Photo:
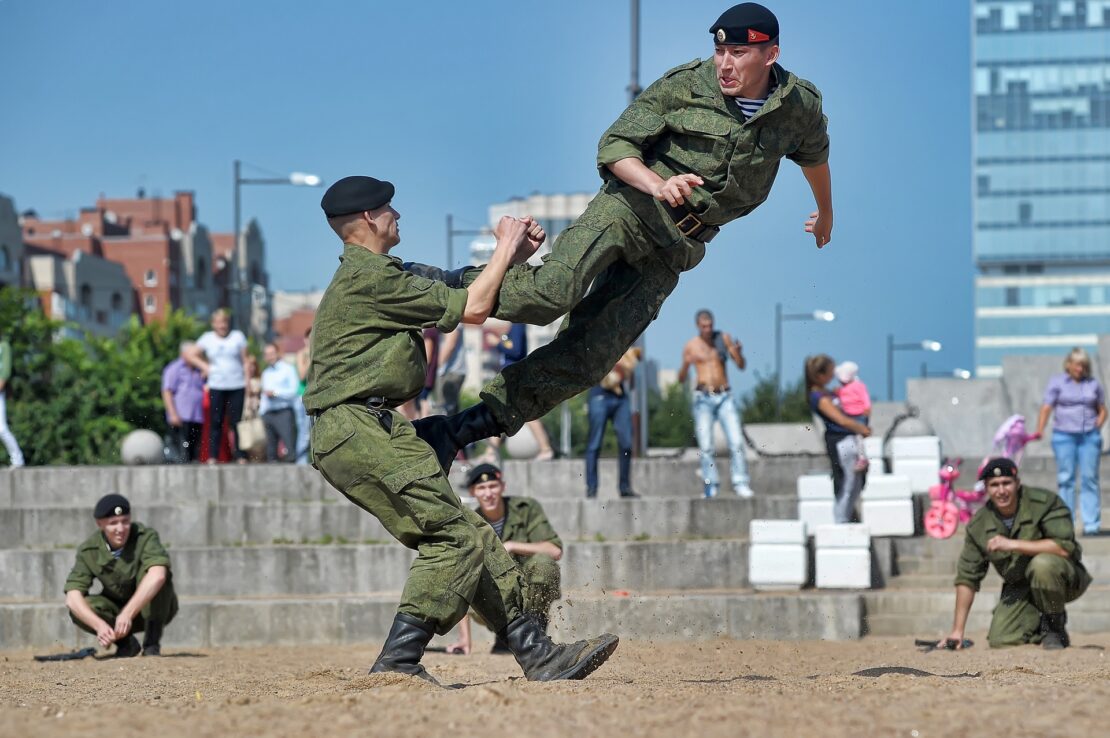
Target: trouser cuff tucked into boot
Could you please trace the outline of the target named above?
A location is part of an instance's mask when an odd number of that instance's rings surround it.
[[[145,626],[144,637],[142,645],[142,656],[160,656],[160,643],[163,631],[163,623],[156,621],[148,621]]]
[[[615,650],[619,641],[615,635],[607,634],[571,644],[556,644],[546,634],[534,616],[525,615],[514,619],[500,634],[505,640],[528,680],[545,681],[583,679],[604,663]]]
[[[1042,635],[1041,642],[1042,647],[1049,650],[1054,650],[1066,648],[1070,645],[1070,639],[1066,630],[1067,616],[1065,610],[1058,613],[1043,613],[1041,617],[1041,631]]]
[[[439,682],[427,672],[420,663],[426,647],[436,633],[434,627],[418,618],[402,613],[397,613],[382,650],[369,673],[401,673],[419,677],[439,686]]]

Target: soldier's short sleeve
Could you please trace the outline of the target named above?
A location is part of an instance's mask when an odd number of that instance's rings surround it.
[[[1041,519],[1040,524],[1044,537],[1053,540],[1073,558],[1076,551],[1076,544],[1071,514],[1066,506],[1058,496],[1051,494],[1051,502],[1048,510]]]
[[[608,165],[626,158],[644,159],[644,152],[667,129],[663,116],[670,104],[669,87],[675,84],[669,77],[664,77],[651,85],[627,107],[621,115],[603,134],[598,145],[597,165],[601,174],[605,176]]]
[[[87,561],[85,552],[82,548],[78,548],[74,565],[66,579],[63,592],[78,591],[83,595],[87,595],[94,578],[94,574]]]
[[[363,296],[368,302],[372,326],[390,330],[406,330],[435,327],[442,332],[451,332],[462,322],[468,295],[467,290],[448,287],[445,283],[403,271],[398,267],[394,269],[372,271],[369,276],[360,279],[363,283]]]
[[[549,542],[563,550],[563,543],[548,519],[540,503],[533,500],[530,505],[531,509],[527,532],[527,543],[536,543]]]
[[[989,560],[984,552],[975,541],[971,533],[966,533],[964,545],[957,563],[957,572],[954,584],[970,586],[975,592],[979,591],[981,583],[989,568]]]
[[[795,151],[787,155],[789,159],[804,168],[819,166],[826,163],[829,157],[830,140],[827,131],[828,119],[823,113],[820,93],[814,87],[800,87],[808,98],[807,107],[813,106],[809,116],[810,125],[806,127],[801,141]]]
[[[144,541],[141,551],[139,552],[140,562],[138,574],[141,578],[152,566],[161,566],[170,567],[170,558],[161,541],[157,532],[146,528]]]

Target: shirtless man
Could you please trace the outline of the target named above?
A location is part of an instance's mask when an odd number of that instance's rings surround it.
[[[700,452],[702,477],[705,497],[716,497],[719,487],[719,476],[715,465],[713,429],[716,420],[721,423],[729,445],[731,478],[734,491],[738,496],[748,498],[753,497],[743,445],[743,435],[738,406],[731,394],[725,365],[729,356],[742,371],[746,366],[741,345],[726,333],[715,331],[713,314],[704,308],[696,314],[696,323],[699,333],[684,346],[682,365],[678,375],[679,382],[686,383],[689,366],[694,365],[696,380],[693,407],[695,430]]]

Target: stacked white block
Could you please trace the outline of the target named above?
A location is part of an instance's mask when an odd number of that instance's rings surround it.
[[[812,535],[818,526],[835,523],[834,509],[835,499],[833,483],[831,476],[827,474],[810,474],[799,476],[797,480],[798,510],[798,519],[805,523],[806,530]]]
[[[915,524],[911,482],[909,477],[896,474],[877,474],[869,473],[861,497],[861,508],[862,522],[867,525],[872,536],[909,536],[915,533]]]
[[[912,437],[897,437],[891,440],[892,473],[909,477],[911,482],[912,492],[927,492],[929,487],[937,483],[941,459],[939,438],[932,436],[916,436]]]
[[[758,590],[800,589],[808,579],[808,559],[806,547],[806,525],[800,520],[752,520],[749,529],[750,544],[749,551],[749,581],[752,587]]]
[[[870,532],[866,524],[837,524],[818,526],[815,535],[815,562],[816,570],[815,583],[818,588],[854,589],[866,589],[871,587],[871,571]]]
[[[872,436],[864,439],[864,453],[870,463],[870,473],[884,473],[883,445],[883,437],[879,436]]]

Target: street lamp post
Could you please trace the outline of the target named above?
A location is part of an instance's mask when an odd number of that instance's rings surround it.
[[[938,352],[942,350],[942,346],[940,342],[928,339],[911,343],[896,343],[893,334],[888,334],[887,347],[887,389],[888,401],[893,401],[894,376],[894,364],[893,359],[895,351],[927,351]]]
[[[953,378],[966,380],[972,377],[971,371],[961,368],[955,368],[949,371],[929,369],[926,362],[922,362],[921,367],[921,378]]]
[[[454,228],[453,219],[453,214],[446,214],[446,250],[447,262],[445,267],[448,271],[454,268],[454,252],[453,241],[455,236],[483,236],[491,234],[490,228],[472,229],[458,229]]]
[[[233,220],[234,256],[238,277],[235,287],[240,296],[247,290],[247,278],[241,269],[243,256],[240,230],[241,226],[241,197],[240,188],[244,185],[286,185],[312,187],[323,187],[324,181],[317,175],[300,172],[293,172],[284,177],[269,177],[255,178],[242,176],[242,161],[237,159],[233,162],[233,187],[234,197]],[[241,325],[242,329],[249,325]]]
[[[776,399],[776,418],[781,418],[782,396],[782,382],[781,378],[782,366],[782,325],[784,321],[812,321],[831,322],[835,320],[835,315],[832,311],[817,310],[807,313],[783,313],[782,303],[776,303],[775,310],[775,377]]]

